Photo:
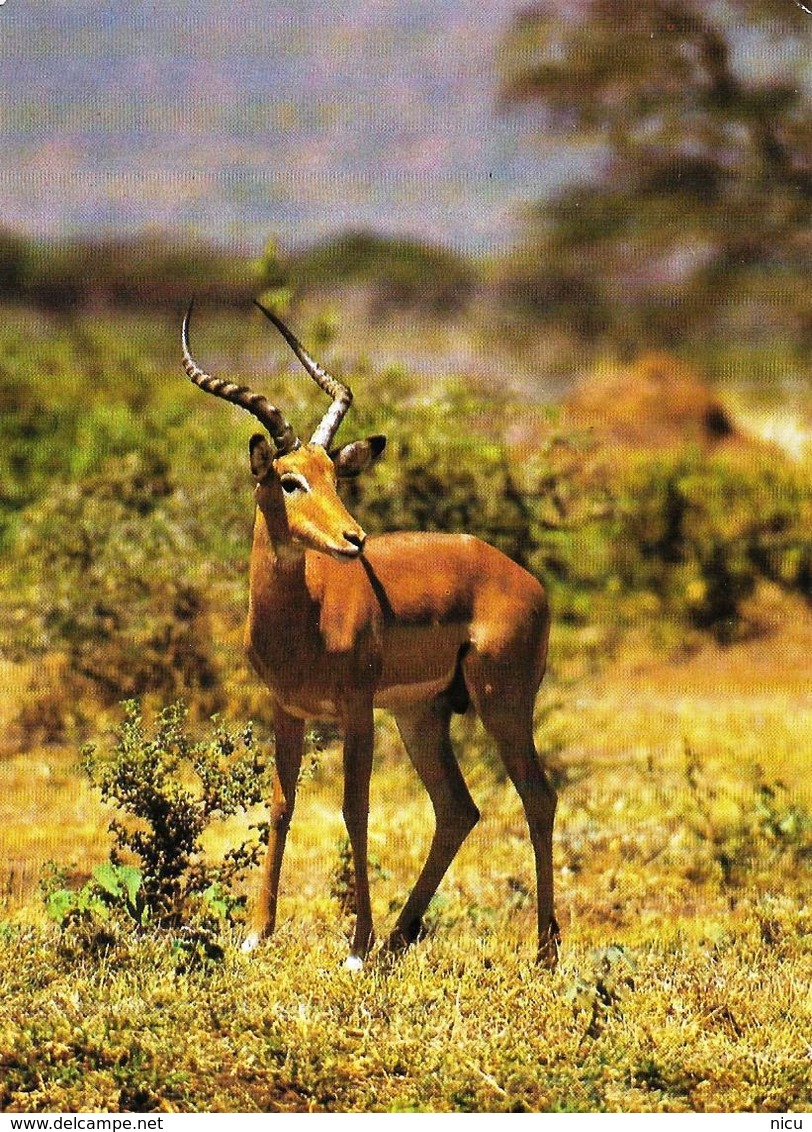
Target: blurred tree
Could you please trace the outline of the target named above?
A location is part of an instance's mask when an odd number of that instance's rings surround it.
[[[97,311],[103,307],[150,308],[184,307],[192,294],[221,305],[244,305],[253,289],[252,264],[246,259],[227,250],[174,239],[170,234],[150,233],[132,237],[69,240],[61,242],[27,242],[22,238],[4,236],[0,229],[0,300],[21,298],[55,311],[72,313],[84,307]]]
[[[356,286],[367,290],[369,298],[369,315],[376,320],[386,320],[394,310],[406,310],[438,318],[458,314],[472,298],[476,288],[476,271],[469,262],[452,251],[412,239],[380,236],[368,231],[351,231],[316,244],[295,257],[291,266],[291,274],[301,288],[307,290],[339,284]]]
[[[589,171],[533,210],[526,253],[515,266],[510,284],[531,309],[575,327],[585,337],[607,336],[622,345],[661,344],[712,334],[751,340],[778,334],[801,344],[812,342],[808,297],[812,273],[812,99],[808,66],[812,44],[812,15],[790,0],[584,0],[576,5],[552,4],[531,7],[516,15],[500,46],[501,102],[505,110],[530,104],[539,111],[545,142],[570,147]]]
[[[0,299],[5,300],[18,298],[25,272],[27,255],[27,248],[24,240],[13,232],[0,226]]]

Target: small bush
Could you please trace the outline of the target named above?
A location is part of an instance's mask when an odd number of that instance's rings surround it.
[[[186,707],[180,702],[160,712],[151,735],[145,726],[136,701],[124,704],[125,715],[112,751],[104,758],[92,744],[82,749],[82,767],[104,802],[117,808],[109,827],[114,839],[108,863],[97,868],[88,882],[76,892],[67,887],[60,872],[45,886],[48,911],[64,927],[98,949],[122,921],[141,930],[175,931],[184,947],[204,947],[208,955],[221,925],[234,923],[245,900],[233,894],[233,886],[259,859],[263,837],[253,837],[227,852],[219,864],[208,861],[201,842],[208,827],[260,802],[265,795],[266,769],[250,725],[237,734],[230,733],[215,719],[211,736],[198,742],[185,731]]]

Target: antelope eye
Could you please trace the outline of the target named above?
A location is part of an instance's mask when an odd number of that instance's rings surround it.
[[[298,492],[308,492],[309,486],[303,477],[295,474],[289,473],[282,476],[280,481],[283,491],[287,494],[292,495]]]

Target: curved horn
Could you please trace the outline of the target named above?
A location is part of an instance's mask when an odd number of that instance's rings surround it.
[[[298,340],[278,317],[255,300],[256,305],[281,333],[311,378],[331,397],[333,402],[319,424],[311,439],[312,443],[328,449],[344,417],[352,404],[353,395],[350,389],[323,369],[307,352]]]
[[[182,332],[183,367],[192,382],[205,391],[246,409],[267,429],[279,453],[283,454],[299,447],[300,443],[293,428],[278,409],[269,403],[263,395],[254,392],[247,387],[234,384],[207,374],[198,367],[190,354],[188,331],[193,302],[191,302],[183,319]]]

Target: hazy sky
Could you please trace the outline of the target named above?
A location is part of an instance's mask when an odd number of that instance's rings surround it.
[[[509,241],[521,208],[567,171],[565,155],[539,157],[519,119],[497,117],[495,59],[498,37],[519,5],[516,0],[372,0],[355,4],[270,0],[141,0],[6,0],[0,7],[0,140],[4,158],[0,172],[0,224],[34,235],[122,234],[150,228],[257,248],[271,234],[290,245],[354,226],[422,236],[472,251]]]

